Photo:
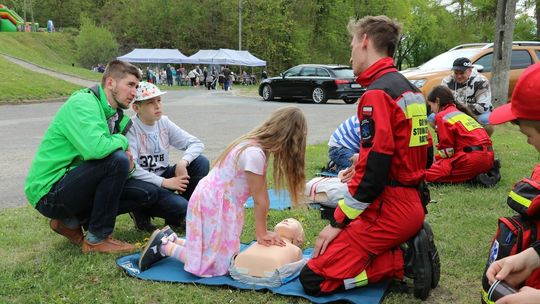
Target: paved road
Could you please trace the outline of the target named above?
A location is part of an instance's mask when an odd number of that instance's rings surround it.
[[[0,54],[2,56],[6,59],[27,69],[54,77],[59,78],[72,83],[85,87],[89,87],[95,84],[94,82],[69,75],[38,66],[27,61],[23,60],[4,54]]]
[[[209,91],[202,89],[171,91],[163,96],[166,114],[175,122],[187,131],[200,138],[206,145],[205,155],[214,160],[231,140],[245,133],[260,123],[275,109],[285,105],[295,105],[302,109],[308,120],[308,144],[326,142],[339,123],[355,113],[356,105],[346,105],[341,100],[331,101],[327,104],[319,105],[309,103],[277,102],[266,102],[257,97],[245,97],[235,96],[231,92],[215,91]],[[0,208],[20,206],[26,204],[23,189],[24,181],[35,152],[46,129],[52,118],[62,103],[58,102],[51,103],[14,105],[0,105],[0,146],[4,147],[4,156],[0,158],[0,198]],[[172,156],[181,156],[178,152]],[[129,115],[134,114],[129,110]]]

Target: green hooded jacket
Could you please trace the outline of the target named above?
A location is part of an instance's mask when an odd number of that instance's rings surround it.
[[[100,98],[98,99],[91,89],[87,88],[74,92],[60,108],[51,122],[37,151],[26,180],[25,187],[25,194],[30,203],[34,208],[39,200],[49,192],[53,185],[65,175],[69,170],[74,168],[84,161],[104,158],[119,149],[126,150],[129,142],[123,134],[111,134],[106,120],[118,112],[110,107],[102,87],[98,85]]]

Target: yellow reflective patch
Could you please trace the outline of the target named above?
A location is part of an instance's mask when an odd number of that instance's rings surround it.
[[[364,210],[359,210],[351,207],[347,205],[346,204],[344,200],[345,199],[342,199],[338,201],[338,204],[344,214],[350,219],[354,219],[360,215],[363,211]]]
[[[355,285],[358,287],[364,286],[368,284],[368,280],[367,273],[365,270],[357,276],[355,278]]]
[[[458,122],[461,122],[464,127],[469,131],[476,129],[482,128],[482,126],[475,120],[471,117],[463,113],[458,114],[452,117],[447,120],[452,125]]]
[[[519,195],[513,191],[510,191],[509,196],[511,198],[515,201],[524,206],[528,209],[531,204],[531,200],[528,199]]]
[[[495,302],[494,301],[490,301],[488,298],[488,293],[482,289],[481,294],[482,294],[482,298],[486,304],[495,304]]]
[[[409,147],[423,146],[428,144],[428,125],[426,112],[426,108],[425,104],[408,104],[406,110],[406,114],[407,118],[411,119],[412,125]]]

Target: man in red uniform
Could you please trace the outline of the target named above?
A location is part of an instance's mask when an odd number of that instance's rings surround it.
[[[313,257],[300,274],[300,280],[306,293],[317,296],[378,282],[390,278],[404,279],[404,268],[414,268],[415,296],[424,299],[428,296],[430,289],[438,284],[438,273],[433,275],[431,259],[436,253],[430,229],[423,229],[424,211],[418,189],[424,178],[428,144],[428,129],[425,100],[418,89],[399,73],[393,64],[392,56],[399,40],[400,25],[385,16],[369,16],[349,23],[348,29],[352,36],[351,49],[351,63],[358,83],[368,88],[360,99],[357,113],[360,123],[361,147],[358,161],[354,169],[347,172],[353,176],[348,183],[349,193],[338,204],[330,224],[321,231],[315,243]],[[404,255],[400,245],[419,233],[411,244],[411,267],[405,267]]]

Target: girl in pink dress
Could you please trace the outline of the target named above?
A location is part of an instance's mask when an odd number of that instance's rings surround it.
[[[166,256],[172,256],[185,263],[185,270],[198,276],[205,277],[217,276],[226,274],[232,257],[239,252],[240,236],[244,222],[244,204],[249,196],[253,196],[256,238],[258,243],[266,246],[275,245],[285,246],[285,242],[274,232],[267,230],[266,220],[269,208],[269,201],[266,176],[268,159],[272,155],[274,185],[276,189],[287,188],[293,203],[297,203],[304,187],[304,163],[307,129],[307,124],[303,113],[297,107],[285,107],[277,110],[261,125],[232,142],[218,158],[210,173],[200,181],[190,199],[186,219],[186,240],[180,239],[167,227],[152,234],[140,257],[139,266],[142,271]]]

